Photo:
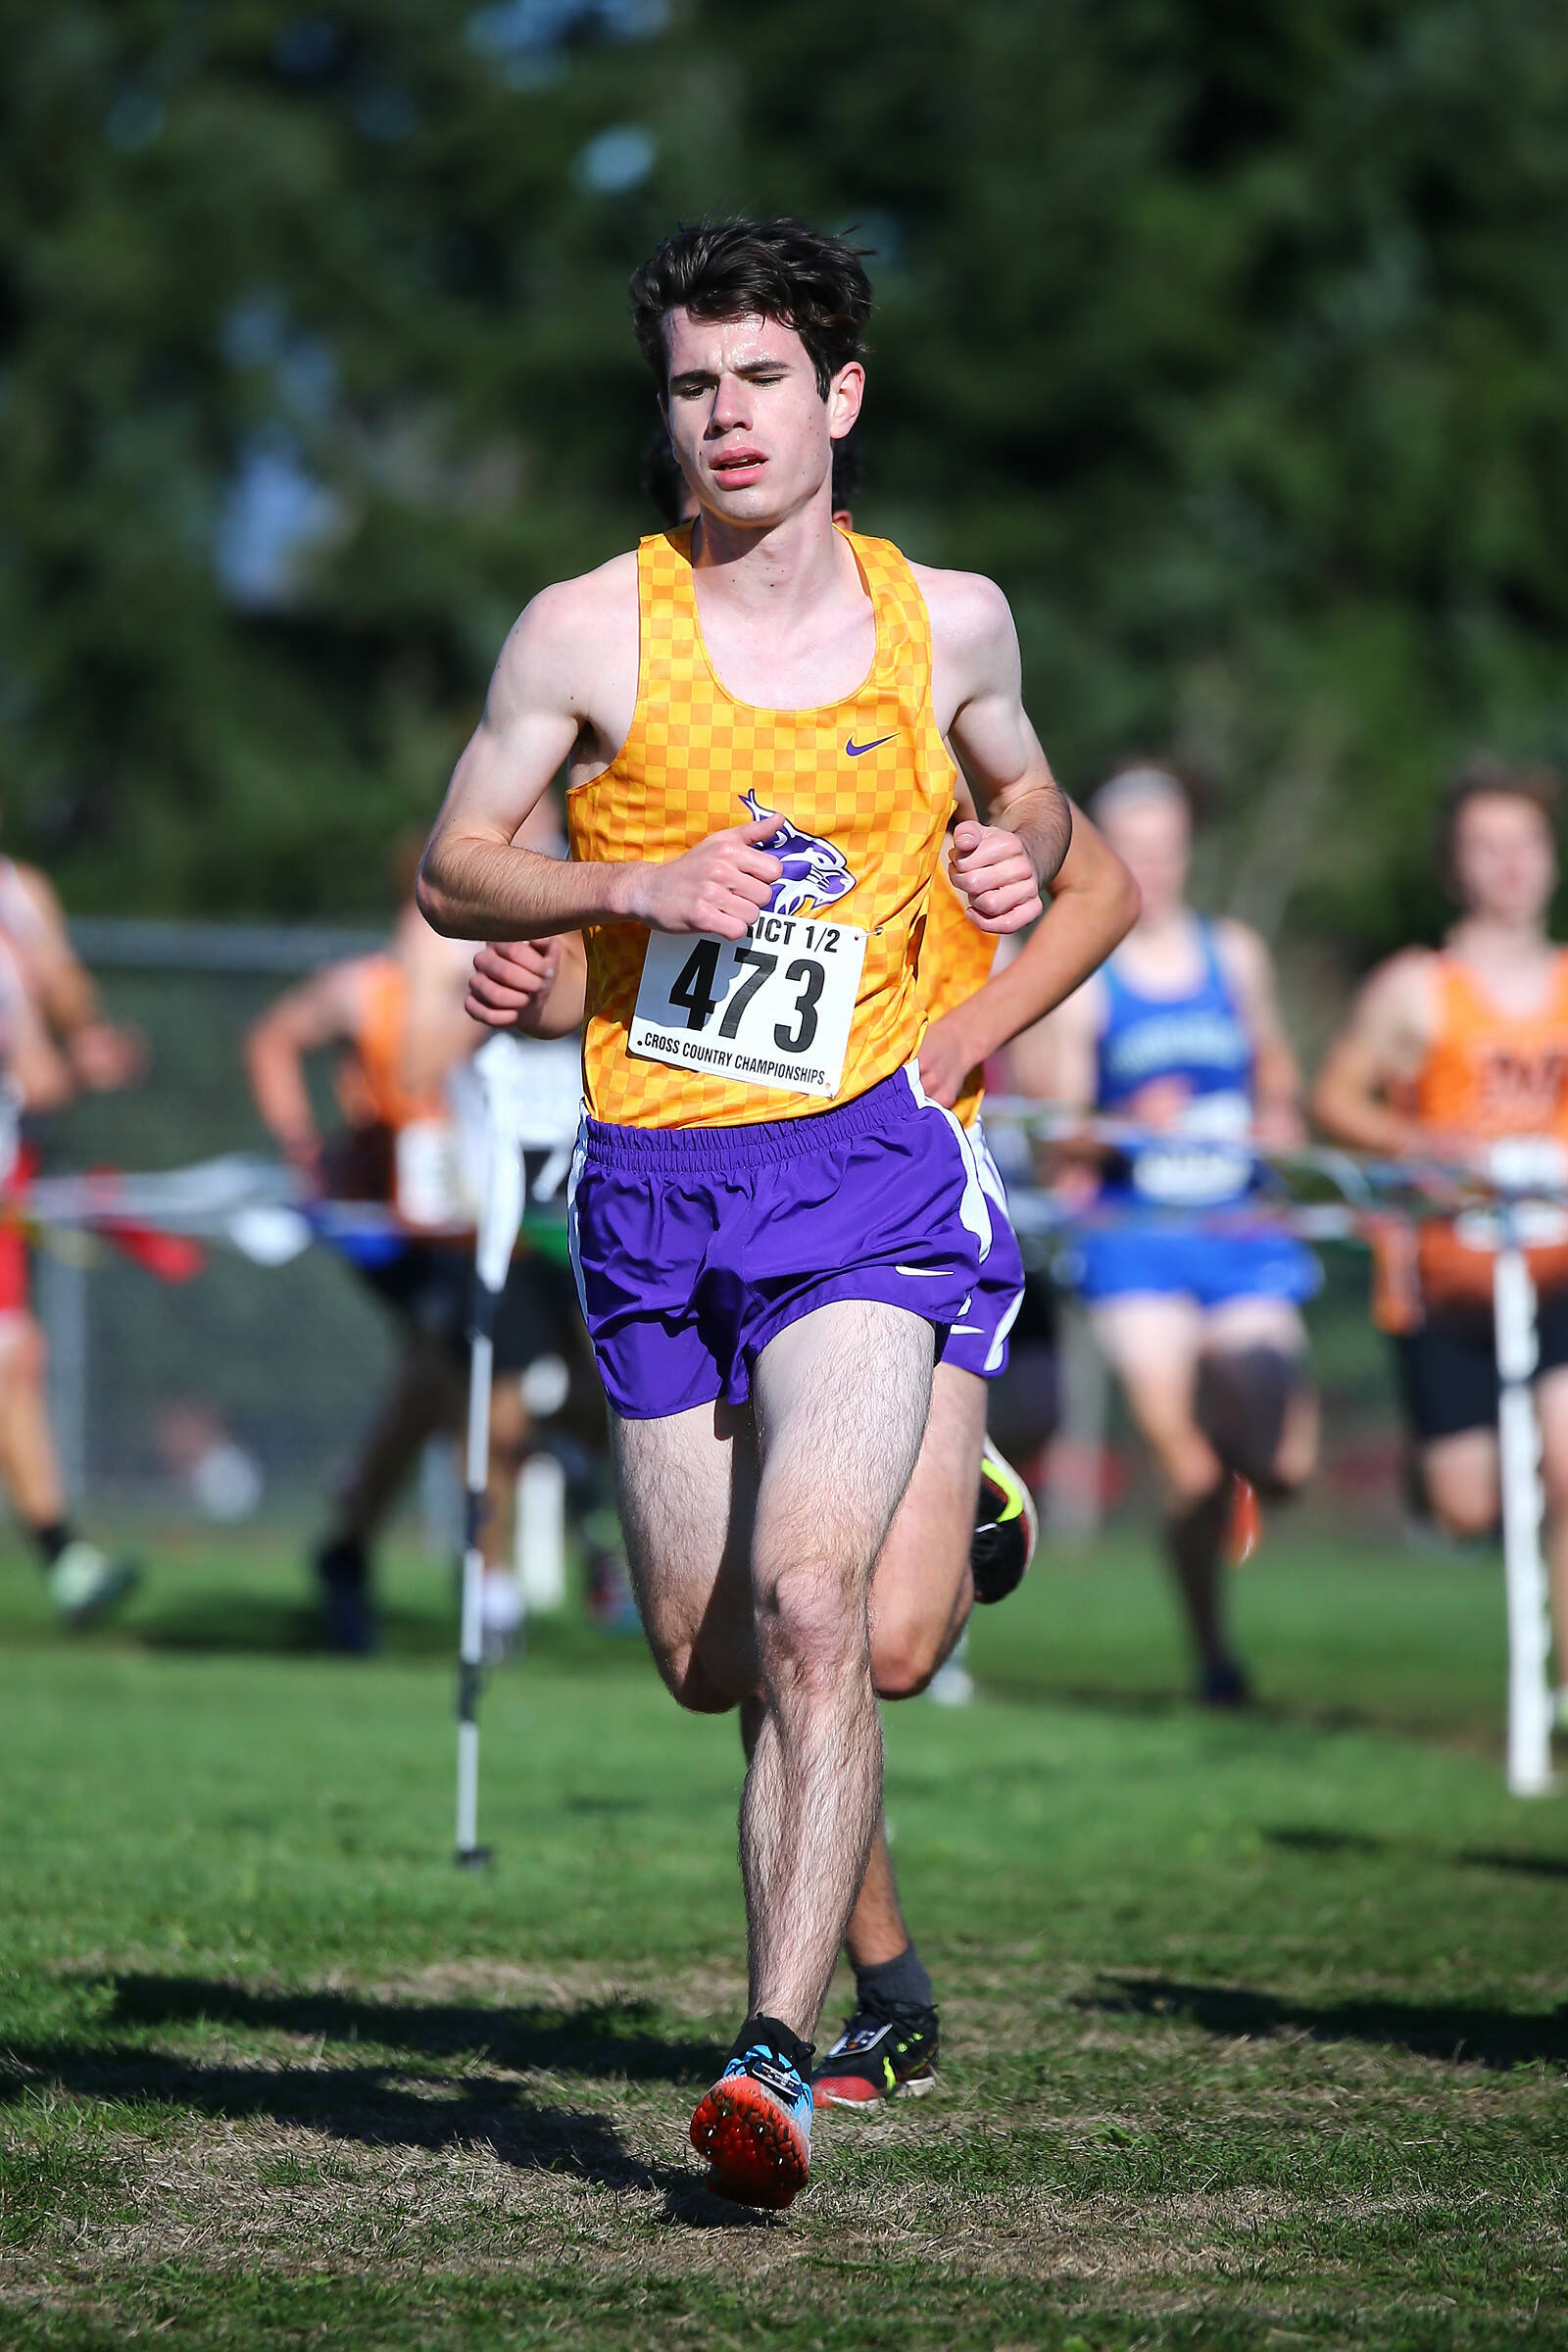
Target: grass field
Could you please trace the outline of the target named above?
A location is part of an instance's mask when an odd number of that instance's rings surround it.
[[[977,1705],[955,1714],[918,1701],[889,1716],[889,1806],[907,1904],[945,2002],[947,2058],[937,2098],[821,2124],[812,2188],[784,2219],[739,2219],[701,2190],[684,2125],[739,2019],[744,1987],[732,1821],[740,1772],[732,1725],[678,1717],[633,1643],[559,1628],[486,1698],[483,1825],[497,1858],[483,1876],[450,1866],[451,1696],[440,1579],[409,1562],[396,1571],[388,1655],[358,1669],[300,1652],[299,1571],[268,1544],[189,1540],[168,1551],[122,1629],[67,1644],[48,1626],[26,1562],[1,1559],[0,2338],[8,2346],[629,2347],[983,2347],[1568,2345],[1563,2068],[1568,2056],[1568,1815],[1508,1800],[1498,1777],[1501,1602],[1495,1566],[1302,1537],[1277,1542],[1240,1581],[1241,1623],[1264,1702],[1246,1720],[1209,1721],[1180,1702],[1170,1613],[1146,1548],[1132,1537],[1039,1567],[1020,1595],[976,1626]]]

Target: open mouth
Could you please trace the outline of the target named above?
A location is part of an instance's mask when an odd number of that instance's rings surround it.
[[[744,486],[757,478],[766,462],[760,452],[736,451],[714,459],[711,463],[710,470],[715,478],[727,486]]]

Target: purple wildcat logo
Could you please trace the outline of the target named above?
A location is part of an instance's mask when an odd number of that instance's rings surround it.
[[[856,888],[856,877],[850,872],[843,855],[831,842],[800,831],[786,817],[781,828],[763,847],[780,859],[784,871],[773,887],[764,911],[792,914],[825,910]],[[750,816],[759,819],[777,813],[760,806],[754,791],[741,796]]]

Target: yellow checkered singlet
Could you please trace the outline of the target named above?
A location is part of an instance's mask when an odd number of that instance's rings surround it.
[[[932,712],[930,629],[926,608],[906,560],[890,543],[848,533],[876,614],[876,654],[860,688],[838,704],[810,710],[764,710],[738,703],[719,683],[706,651],[694,591],[688,527],[642,540],[638,552],[640,664],[637,702],[628,737],[611,766],[567,796],[571,855],[581,860],[669,859],[757,811],[788,817],[797,832],[833,845],[856,880],[834,903],[834,917],[869,933],[838,1102],[853,1100],[897,1070],[915,1051],[926,1020],[915,970],[927,900],[953,803],[954,770]],[[641,925],[608,924],[589,928],[584,1070],[589,1113],[605,1122],[654,1128],[758,1123],[826,1109],[822,1098],[701,1074],[630,1054],[627,1040],[650,935]]]
[[[938,1020],[976,993],[990,977],[1000,944],[997,935],[983,931],[970,919],[964,900],[949,879],[944,863],[933,879],[923,939],[918,950],[918,983],[922,1004],[930,1021]],[[969,1074],[955,1106],[956,1115],[968,1127],[978,1114],[984,1091],[984,1069],[977,1065]]]

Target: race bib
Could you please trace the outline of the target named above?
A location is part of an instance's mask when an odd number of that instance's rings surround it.
[[[1181,1140],[1139,1148],[1133,1162],[1133,1187],[1142,1198],[1166,1206],[1192,1207],[1222,1204],[1239,1199],[1250,1188],[1254,1166],[1253,1155],[1244,1148],[1224,1149],[1225,1145],[1245,1138],[1251,1124],[1251,1103],[1243,1093],[1227,1091],[1195,1098],[1186,1107],[1176,1132]]]
[[[1555,1137],[1519,1136],[1497,1139],[1487,1149],[1486,1171],[1495,1183],[1515,1194],[1526,1194],[1533,1185],[1548,1193],[1568,1192],[1568,1156]],[[1556,1203],[1525,1198],[1514,1200],[1512,1220],[1513,1239],[1525,1248],[1556,1248],[1568,1241],[1568,1214]],[[1494,1213],[1480,1209],[1463,1212],[1453,1225],[1455,1236],[1465,1248],[1494,1251],[1501,1243],[1505,1222]]]
[[[425,1118],[409,1123],[397,1132],[395,1147],[395,1207],[405,1223],[416,1228],[432,1229],[472,1222],[473,1203],[465,1187],[457,1126],[448,1119]]]
[[[760,914],[741,941],[731,943],[707,935],[651,935],[628,1040],[631,1054],[722,1079],[832,1100],[840,1089],[868,933],[862,929],[797,915]]]

